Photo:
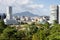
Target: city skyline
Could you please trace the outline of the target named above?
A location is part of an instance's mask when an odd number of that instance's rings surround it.
[[[0,13],[6,13],[6,7],[8,6],[12,6],[13,8],[13,13],[18,13],[26,11],[28,11],[38,15],[49,15],[50,13],[50,5],[59,5],[60,3],[60,1],[58,0],[0,0]]]

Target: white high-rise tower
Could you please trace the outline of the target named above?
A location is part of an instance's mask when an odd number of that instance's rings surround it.
[[[18,21],[14,19],[13,20],[12,13],[12,7],[10,5],[8,8],[7,6],[6,18],[7,19],[4,19],[5,24],[7,25],[18,24]]]
[[[8,8],[7,6],[6,18],[8,19],[12,19],[12,7],[10,5]]]

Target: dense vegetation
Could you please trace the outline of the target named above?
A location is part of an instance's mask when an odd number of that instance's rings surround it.
[[[39,24],[33,23],[29,25],[30,24],[25,25],[25,28],[27,29],[23,30],[17,30],[16,27],[10,27],[9,25],[5,25],[3,21],[0,21],[0,40],[60,40],[60,24],[55,23],[52,25],[51,25],[48,23],[43,24]]]

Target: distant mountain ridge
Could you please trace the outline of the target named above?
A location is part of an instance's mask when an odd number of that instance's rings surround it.
[[[26,16],[30,17],[39,16],[37,15],[36,15],[30,12],[26,11],[24,12],[13,14],[15,16]]]

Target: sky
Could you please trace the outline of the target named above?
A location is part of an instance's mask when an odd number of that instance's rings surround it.
[[[60,0],[0,0],[0,13],[6,13],[6,8],[10,6],[12,6],[13,10],[13,14],[16,13],[20,13],[26,11],[28,11],[34,14],[42,16],[43,15],[50,15],[50,5],[59,5],[60,4]]]

